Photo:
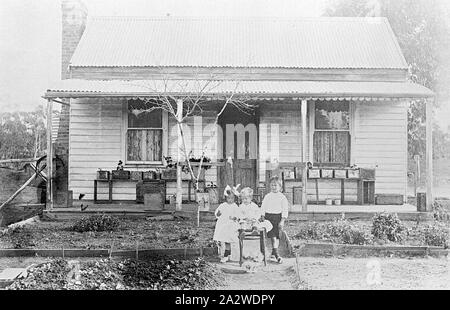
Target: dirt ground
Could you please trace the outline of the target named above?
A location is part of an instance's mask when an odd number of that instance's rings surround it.
[[[299,280],[296,274],[296,258],[285,258],[283,264],[277,264],[269,261],[267,267],[261,266],[256,273],[245,273],[241,274],[231,273],[224,273],[225,283],[216,290],[291,290],[302,289],[325,290],[376,290],[380,289],[395,290],[408,290],[412,289],[425,290],[437,289],[450,290],[450,260],[446,259],[424,258],[417,259],[381,258],[346,258],[342,259],[336,258],[326,258],[298,257]],[[0,258],[0,271],[9,267],[23,267],[48,261],[48,258]],[[215,263],[218,269],[224,266],[229,269],[234,270],[238,269],[238,263],[230,262],[225,264]]]
[[[375,258],[347,258],[343,259],[335,258],[323,258],[299,257],[299,269],[300,279],[308,284],[310,289],[331,290],[367,290],[376,289],[395,290],[399,289],[404,290],[424,290],[439,289],[450,290],[450,261],[446,258],[441,259],[429,258],[417,259]]]

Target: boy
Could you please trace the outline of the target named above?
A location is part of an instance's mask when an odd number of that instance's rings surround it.
[[[285,220],[288,216],[288,201],[284,194],[280,192],[281,186],[279,179],[277,176],[271,178],[269,184],[271,192],[267,194],[264,198],[262,203],[261,210],[264,215],[264,219],[270,221],[273,226],[272,230],[271,230],[266,234],[271,240],[273,249],[271,257],[274,257],[278,263],[282,263],[282,259],[278,253],[278,249],[280,237],[280,233],[283,229]]]

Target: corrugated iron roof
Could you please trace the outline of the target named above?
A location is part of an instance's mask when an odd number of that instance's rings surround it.
[[[239,95],[248,95],[258,98],[282,97],[323,98],[390,98],[415,98],[430,97],[434,95],[432,91],[420,85],[408,82],[338,82],[316,81],[218,81],[196,80],[148,80],[132,81],[110,80],[106,81],[92,80],[64,80],[46,91],[45,97],[52,98],[105,97],[128,97],[151,96],[164,94],[173,95],[198,95],[201,89],[204,95],[210,97],[224,95],[233,93]]]
[[[88,21],[86,29],[71,61],[71,66],[84,67],[140,67],[144,66],[161,67],[256,67],[279,68],[359,68],[382,69],[406,69],[407,65],[387,19],[383,18],[353,18],[331,17],[292,19],[270,18],[199,18],[177,17],[94,17]]]

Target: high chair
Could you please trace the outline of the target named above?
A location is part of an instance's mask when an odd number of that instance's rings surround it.
[[[239,257],[239,265],[242,266],[243,262],[243,260],[244,240],[255,240],[259,239],[260,241],[260,250],[263,255],[264,266],[268,265],[267,264],[266,256],[265,237],[266,233],[265,228],[260,229],[262,230],[244,229],[240,229],[239,232],[239,248],[240,252]]]

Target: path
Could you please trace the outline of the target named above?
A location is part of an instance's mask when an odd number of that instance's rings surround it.
[[[296,276],[294,268],[295,263],[295,259],[289,258],[284,260],[283,264],[279,264],[272,262],[268,262],[267,266],[262,265],[256,273],[245,273],[237,274],[225,273],[225,285],[217,288],[219,290],[291,290],[296,289],[295,285],[296,281]],[[238,263],[233,262],[229,262],[225,264],[217,264],[218,268],[224,267],[234,270],[238,269]]]

